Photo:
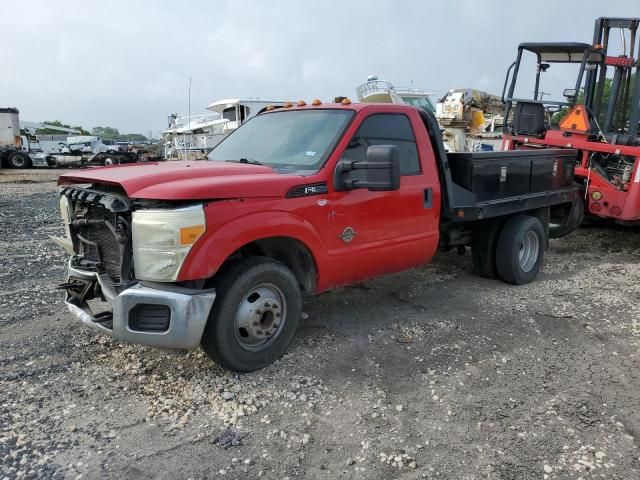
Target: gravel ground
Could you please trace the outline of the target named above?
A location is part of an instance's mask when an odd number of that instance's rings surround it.
[[[537,282],[520,288],[472,276],[469,256],[441,255],[431,265],[306,299],[307,316],[286,356],[263,371],[237,376],[215,366],[199,351],[179,355],[121,343],[88,331],[68,316],[54,285],[63,280],[65,256],[47,237],[63,234],[56,207],[55,170],[23,173],[0,171],[0,320],[0,479],[9,478],[311,478],[380,479],[404,478],[477,479],[583,478],[640,479],[639,349],[640,327],[640,229],[588,227],[552,244]]]

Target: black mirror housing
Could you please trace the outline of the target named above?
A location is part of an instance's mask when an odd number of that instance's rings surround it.
[[[338,163],[335,171],[334,186],[335,190],[348,190],[360,188],[364,188],[374,191],[391,191],[400,189],[400,160],[397,146],[391,145],[376,145],[368,147],[365,161],[344,160]]]

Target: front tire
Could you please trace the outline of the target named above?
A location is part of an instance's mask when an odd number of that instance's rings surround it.
[[[286,350],[293,338],[301,315],[302,299],[299,285],[293,273],[282,263],[265,257],[251,257],[234,262],[225,268],[215,277],[216,298],[201,343],[203,349],[210,358],[220,365],[228,369],[241,372],[249,372],[265,367],[279,358]]]
[[[32,162],[28,155],[18,152],[13,154],[9,157],[8,162],[10,167],[16,169],[26,169],[32,167]]]
[[[509,219],[501,230],[498,240],[496,254],[496,266],[499,277],[506,282],[520,285],[529,283],[534,280],[540,268],[542,262],[546,241],[544,229],[539,219],[535,217],[521,215]]]

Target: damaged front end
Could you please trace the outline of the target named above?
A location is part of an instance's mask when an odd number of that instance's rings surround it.
[[[198,347],[216,292],[190,289],[173,283],[143,282],[135,278],[132,222],[134,211],[157,204],[134,203],[123,193],[94,186],[90,188],[71,186],[61,189],[60,206],[65,228],[65,237],[53,239],[72,255],[69,261],[67,281],[58,286],[66,292],[65,303],[74,317],[93,329],[128,342],[167,348],[188,349]]]

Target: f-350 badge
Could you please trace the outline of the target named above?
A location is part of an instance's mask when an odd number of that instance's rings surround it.
[[[349,243],[353,240],[356,235],[356,231],[351,227],[346,227],[343,231],[341,235],[339,236],[345,243]]]

